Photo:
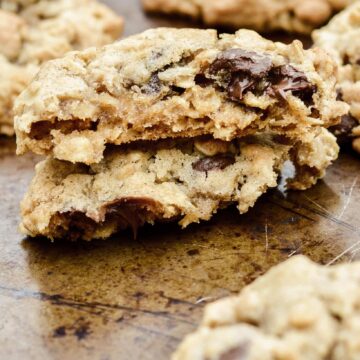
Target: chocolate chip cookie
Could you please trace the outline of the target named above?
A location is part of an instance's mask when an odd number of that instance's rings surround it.
[[[186,337],[172,358],[174,360],[226,360],[234,359],[253,360],[310,360],[354,360],[360,358],[360,339],[358,335],[360,327],[360,262],[329,267],[320,266],[299,255],[273,268],[267,273],[242,290],[239,295],[223,299],[207,306],[201,325],[196,332]]]
[[[18,99],[15,107],[18,154],[31,150],[39,154],[52,154],[58,159],[89,164],[101,162],[107,144],[122,144],[140,140],[155,140],[172,137],[194,137],[208,134],[214,138],[226,141],[268,130],[296,141],[312,130],[337,124],[340,116],[347,112],[347,105],[336,100],[335,86],[337,69],[333,61],[321,49],[303,50],[301,42],[295,41],[289,45],[272,42],[249,30],[240,30],[234,35],[225,34],[219,35],[213,30],[159,28],[150,30],[99,49],[92,49],[68,54],[64,58],[48,62]]]
[[[309,34],[314,29],[324,24],[333,14],[355,1],[353,0],[221,0],[142,0],[145,10],[152,12],[157,12],[169,14],[179,14],[203,21],[206,25],[218,25],[235,28],[248,28],[263,32],[277,30],[284,30],[290,32]]]
[[[342,123],[332,129],[341,142],[352,141],[353,148],[360,153],[360,39],[360,3],[357,2],[336,16],[328,25],[321,29],[314,32],[313,37],[315,45],[324,49],[330,53],[339,65],[339,73],[338,98],[346,102],[350,105],[350,109],[349,113],[342,117]]]
[[[106,238],[122,229],[131,228],[136,235],[137,228],[146,223],[152,224],[157,221],[177,221],[183,227],[201,220],[208,220],[220,209],[235,203],[240,213],[245,213],[268,188],[276,187],[279,174],[286,160],[292,160],[300,170],[291,181],[291,186],[298,188],[307,187],[324,174],[324,170],[337,155],[338,150],[335,137],[325,129],[309,131],[308,137],[294,143],[271,133],[264,133],[227,142],[206,137],[135,142],[130,144],[108,148],[101,162],[89,166],[82,164],[74,164],[49,157],[36,167],[36,175],[21,206],[22,216],[21,228],[24,233],[31,236],[43,235],[53,239],[62,238],[73,240],[80,239]]]
[[[82,49],[91,46],[100,46],[111,42],[118,37],[122,29],[122,19],[105,6],[93,0],[62,0],[54,1],[48,0],[18,1],[2,0],[0,6],[0,134],[13,135],[13,103],[15,98],[26,86],[37,72],[41,64],[50,59],[60,57],[69,51]]]

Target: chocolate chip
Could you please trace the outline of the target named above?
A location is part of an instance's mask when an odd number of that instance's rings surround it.
[[[93,232],[96,225],[94,221],[86,216],[85,214],[79,211],[69,211],[71,212],[62,213],[64,220],[68,220],[67,230],[68,230],[66,235],[64,234],[67,239],[71,241],[74,241],[80,238],[82,238],[87,234],[89,234]],[[62,221],[59,221],[60,225]]]
[[[248,356],[248,343],[244,343],[220,355],[219,360],[245,360]]]
[[[254,89],[256,84],[256,80],[251,78],[251,77],[246,75],[236,74],[237,75],[233,75],[227,90],[229,98],[234,101],[242,100],[244,95],[247,91],[252,90]]]
[[[329,129],[337,138],[338,142],[340,145],[344,145],[351,142],[351,137],[352,129],[358,125],[358,122],[356,118],[354,118],[351,114],[347,114],[343,116],[342,116],[340,124],[330,127]]]
[[[130,227],[133,232],[134,238],[136,238],[138,228],[144,224],[146,220],[153,221],[162,209],[160,204],[150,198],[142,197],[124,197],[105,204],[102,209],[104,222],[109,221],[116,224],[119,231]],[[79,211],[70,211],[64,213],[58,214],[52,218],[52,226],[56,227],[57,237],[62,238],[66,238],[71,241],[74,241],[81,238],[88,239],[94,234],[99,223]]]
[[[246,92],[255,89],[256,85],[260,82],[260,78],[264,76],[268,73],[272,66],[271,59],[267,56],[258,54],[254,52],[250,52],[240,49],[230,49],[221,53],[211,65],[209,70],[210,74],[214,74],[225,71],[230,74],[230,80],[227,87],[227,92],[230,99],[234,101],[241,101]]]
[[[156,201],[152,200],[151,198],[139,197],[125,197],[118,200],[116,200],[106,206],[106,214],[110,214],[114,212],[116,213],[119,209],[120,208],[125,207],[132,208],[136,208],[151,209],[157,206],[157,205]]]
[[[258,78],[266,75],[271,68],[272,64],[270,57],[253,52],[247,51],[240,49],[230,49],[222,52],[211,65],[209,71],[211,74],[215,74],[223,70],[230,72],[230,73],[243,72]]]
[[[343,65],[347,65],[351,64],[349,55],[348,54],[344,54],[343,59]]]
[[[230,155],[219,154],[211,157],[205,157],[200,159],[192,164],[192,168],[197,171],[206,172],[213,170],[222,170],[231,165],[235,163],[235,160],[234,156]]]
[[[173,93],[178,95],[182,95],[185,91],[186,89],[176,86],[172,86],[170,87],[172,92]]]
[[[284,99],[286,99],[286,92],[290,91],[296,96],[303,100],[304,102],[309,103],[312,101],[312,96],[316,90],[316,86],[310,83],[307,79],[304,73],[299,71],[290,65],[282,65],[284,66],[279,66],[272,69],[269,75],[269,79],[272,85],[269,87],[268,91],[270,94],[274,94],[280,96]]]
[[[190,249],[192,250],[188,250],[187,253],[189,256],[193,256],[201,254],[200,253],[198,249]]]
[[[75,329],[74,334],[80,342],[81,339],[82,340],[86,339],[91,333],[90,329],[89,328],[88,324],[84,324]]]
[[[144,85],[142,89],[142,93],[148,94],[152,94],[160,92],[162,85],[157,73],[154,73],[151,77],[149,81],[146,85]]]
[[[209,74],[222,76],[222,80],[226,85],[221,87],[225,88],[230,99],[234,101],[241,101],[246,92],[251,91],[260,96],[265,92],[271,96],[277,97],[286,98],[286,92],[292,92],[293,95],[298,97],[307,104],[312,104],[312,97],[316,90],[316,86],[310,83],[303,72],[299,71],[290,65],[285,65],[274,67],[270,57],[265,55],[239,49],[231,49],[220,53],[216,59],[209,67]],[[200,77],[202,86],[207,86],[206,77]]]
[[[337,89],[336,92],[337,95],[336,98],[337,101],[343,101],[343,94],[341,89]]]
[[[65,326],[61,326],[57,328],[56,328],[53,333],[53,337],[62,337],[66,336],[66,330]]]
[[[204,88],[213,84],[215,80],[209,79],[205,76],[206,75],[202,73],[195,75],[195,83],[201,87]]]
[[[122,220],[123,224],[132,229],[134,238],[136,238],[138,229],[144,224],[144,215],[149,214],[156,211],[159,207],[158,203],[150,198],[140,197],[124,197],[114,201],[106,205],[105,208],[106,215],[112,215]]]

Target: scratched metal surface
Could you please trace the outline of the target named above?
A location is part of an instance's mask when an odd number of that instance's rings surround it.
[[[128,233],[109,240],[86,243],[50,243],[43,239],[26,239],[17,232],[18,216],[18,204],[33,174],[33,167],[38,158],[31,156],[16,158],[12,155],[14,143],[0,138],[0,350],[0,359],[153,359],[166,360],[183,336],[196,328],[206,302],[236,292],[272,266],[295,254],[302,253],[323,264],[339,261],[351,261],[357,259],[360,248],[360,230],[358,225],[360,194],[360,183],[358,179],[360,159],[350,152],[342,154],[323,181],[309,191],[288,193],[276,190],[264,196],[248,214],[240,216],[234,208],[221,212],[208,223],[192,226],[181,232],[176,225],[149,227],[142,230],[138,239],[134,241]],[[144,17],[135,1],[113,1],[112,5],[125,15],[127,22],[126,35],[154,26],[170,24],[161,19]]]

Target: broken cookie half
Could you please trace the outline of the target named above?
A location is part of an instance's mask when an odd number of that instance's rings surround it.
[[[359,304],[360,300],[360,263],[345,264],[328,267],[318,265],[303,256],[296,256],[275,267],[243,289],[239,295],[226,298],[206,306],[202,323],[197,331],[187,336],[173,356],[172,360],[240,360],[310,360],[354,360],[360,358],[360,340],[359,336],[360,320]]]
[[[155,29],[103,48],[74,53],[46,64],[35,79],[18,99],[16,123],[18,154],[30,150],[40,154],[47,154],[48,158],[37,166],[36,175],[22,204],[22,231],[30,236],[43,235],[52,238],[86,239],[105,238],[125,228],[132,228],[135,234],[140,225],[162,221],[178,221],[181,226],[209,219],[219,209],[236,203],[241,214],[245,213],[268,188],[276,187],[282,167],[289,159],[295,166],[295,176],[288,181],[288,186],[295,189],[305,189],[315,184],[338,154],[336,139],[325,128],[335,124],[348,109],[348,105],[336,100],[335,86],[336,67],[330,57],[318,50],[304,51],[299,41],[289,45],[267,41],[252,31],[242,30],[233,35],[218,36],[214,30]]]
[[[209,220],[218,209],[236,204],[240,213],[245,213],[267,189],[276,187],[281,169],[287,160],[293,160],[298,170],[297,175],[291,182],[292,187],[299,189],[307,188],[324,175],[324,170],[337,156],[338,150],[335,138],[325,129],[308,134],[307,138],[295,143],[284,137],[266,133],[255,136],[249,136],[229,142],[203,137],[188,139],[170,139],[153,142],[137,142],[124,146],[108,148],[102,161],[94,165],[74,164],[51,157],[37,165],[35,177],[21,206],[22,216],[21,228],[24,233],[31,236],[43,235],[53,239],[65,237],[72,240],[81,239],[106,238],[122,229],[131,228],[136,236],[137,228],[147,223],[152,224],[157,221],[177,221],[183,227],[201,220]]]
[[[296,140],[312,129],[335,125],[347,109],[345,104],[336,100],[335,85],[337,68],[329,56],[317,49],[305,51],[299,41],[287,45],[266,40],[253,31],[241,30],[234,35],[222,34],[219,39],[216,30],[178,29],[161,28],[148,31],[99,49],[92,49],[68,54],[64,58],[48,62],[18,99],[15,108],[16,115],[17,153],[22,154],[30,150],[39,154],[52,154],[58,159],[89,164],[101,162],[107,144],[122,144],[140,140],[155,140],[171,137],[191,137],[207,135],[226,141],[267,130]]]

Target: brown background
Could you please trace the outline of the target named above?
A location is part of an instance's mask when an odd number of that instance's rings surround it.
[[[175,225],[147,227],[140,232],[139,239],[133,240],[128,232],[107,241],[69,243],[63,242],[51,243],[45,239],[25,239],[17,231],[18,219],[18,204],[31,178],[36,159],[33,155],[17,158],[12,155],[13,143],[2,138],[0,148],[0,254],[0,359],[99,359],[167,359],[185,334],[195,329],[201,317],[203,307],[208,301],[237,292],[244,286],[272,266],[296,254],[302,253],[323,264],[335,261],[349,261],[357,259],[360,248],[359,209],[360,194],[359,159],[350,152],[342,154],[323,181],[309,191],[285,193],[280,188],[264,196],[249,214],[240,217],[235,208],[220,212],[211,222],[191,226],[183,232]],[[126,36],[152,26],[174,24],[180,26],[182,21],[167,22],[159,17],[146,18],[136,1],[109,1],[110,5],[126,18]]]

